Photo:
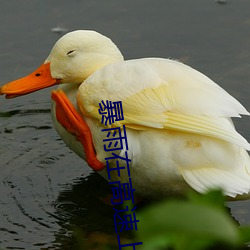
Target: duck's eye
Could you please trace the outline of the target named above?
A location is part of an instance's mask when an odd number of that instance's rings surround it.
[[[76,50],[71,50],[68,52],[67,53],[68,56],[72,55],[75,51]]]

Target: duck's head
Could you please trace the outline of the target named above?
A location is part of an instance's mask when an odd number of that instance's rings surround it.
[[[61,83],[81,83],[89,76],[97,70],[108,64],[118,62],[123,60],[123,56],[115,44],[108,38],[94,31],[84,30],[79,30],[68,33],[58,40],[52,49],[48,57],[42,65],[31,74],[25,77],[6,84],[0,88],[0,94],[5,94],[6,98],[10,98],[26,94]]]

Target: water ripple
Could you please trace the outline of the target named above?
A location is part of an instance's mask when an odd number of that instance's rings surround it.
[[[29,109],[27,110],[13,110],[4,112],[0,112],[0,117],[6,117],[21,116],[25,116],[33,114],[44,114],[52,112],[49,110],[51,109]]]

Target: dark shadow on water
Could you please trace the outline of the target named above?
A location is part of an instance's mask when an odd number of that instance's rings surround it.
[[[80,179],[70,189],[60,193],[54,205],[56,209],[55,216],[59,217],[59,222],[61,229],[56,236],[56,242],[54,246],[58,245],[59,249],[63,250],[70,249],[74,250],[83,249],[108,249],[105,247],[109,245],[109,249],[117,249],[117,238],[114,227],[114,221],[113,217],[115,212],[112,205],[110,204],[111,192],[111,186],[101,177],[97,174],[91,174],[89,177]],[[126,239],[131,237],[128,231],[120,235]]]

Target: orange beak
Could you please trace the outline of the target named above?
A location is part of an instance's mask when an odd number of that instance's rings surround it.
[[[47,64],[42,64],[39,68],[29,75],[20,79],[10,82],[1,87],[0,88],[0,95],[6,95],[6,98],[13,98],[18,96],[27,94],[35,91],[55,85],[60,83],[60,79],[56,79],[51,76],[50,67],[50,63],[45,63]]]

